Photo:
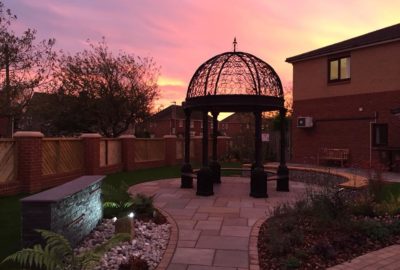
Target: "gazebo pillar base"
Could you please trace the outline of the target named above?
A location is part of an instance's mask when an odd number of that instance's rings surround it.
[[[203,167],[198,171],[197,176],[197,190],[196,195],[201,196],[211,196],[214,194],[213,189],[212,170],[208,167]]]
[[[221,165],[215,160],[214,160],[210,162],[209,165],[210,168],[212,173],[212,179],[213,183],[220,184],[221,182]]]
[[[181,174],[182,172],[181,179],[181,188],[187,189],[192,188],[193,188],[193,177],[185,175],[183,174],[193,174],[193,170],[190,164],[191,163],[184,163],[181,168]]]
[[[261,167],[257,167],[251,170],[251,181],[250,185],[251,187],[250,196],[256,198],[266,198],[268,197],[267,190],[267,175],[263,168]]]
[[[277,182],[277,191],[280,191],[289,192],[289,171],[286,165],[279,165],[277,172],[278,179]]]

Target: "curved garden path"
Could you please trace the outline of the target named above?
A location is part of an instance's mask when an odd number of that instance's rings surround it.
[[[233,177],[223,177],[221,185],[214,185],[214,196],[202,197],[195,195],[196,189],[180,189],[180,179],[169,179],[143,183],[131,187],[129,193],[143,193],[149,195],[155,195],[155,205],[165,213],[172,225],[171,239],[162,261],[157,269],[180,270],[254,270],[258,268],[257,238],[259,227],[269,215],[271,210],[277,205],[295,200],[306,192],[306,185],[299,182],[290,182],[290,192],[276,192],[276,182],[268,182],[268,189],[269,199],[256,199],[249,196],[249,178]],[[333,269],[368,269],[355,267],[360,265],[358,258],[354,260],[357,264],[347,263],[336,267]],[[373,255],[374,262],[395,258],[388,256],[385,251],[383,255],[377,256]],[[397,268],[383,268],[386,269],[400,269],[400,259],[397,254]],[[399,254],[400,248],[395,251]],[[371,269],[382,269],[380,268],[367,268]],[[391,255],[393,250],[389,249]]]

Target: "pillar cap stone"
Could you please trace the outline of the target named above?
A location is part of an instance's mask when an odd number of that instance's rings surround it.
[[[123,134],[125,135],[121,135],[117,138],[124,139],[133,139],[137,137],[135,135],[127,134]]]
[[[164,135],[163,138],[177,138],[177,136],[175,135]]]
[[[102,136],[98,133],[82,133],[80,137],[81,138],[101,138]]]
[[[43,138],[44,136],[44,134],[38,131],[16,131],[13,136],[14,138],[29,137]]]

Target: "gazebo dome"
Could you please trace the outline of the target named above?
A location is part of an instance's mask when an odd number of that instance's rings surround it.
[[[279,98],[283,98],[283,92],[281,82],[277,74],[271,66],[259,58],[249,53],[232,51],[234,52],[226,52],[213,57],[204,63],[197,69],[190,82],[187,93],[186,100],[193,98],[212,95],[214,96],[221,95],[245,95],[266,96]]]

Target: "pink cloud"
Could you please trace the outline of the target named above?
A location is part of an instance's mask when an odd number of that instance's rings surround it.
[[[173,101],[180,103],[185,97],[187,85],[199,65],[216,54],[231,50],[233,37],[238,37],[238,49],[251,53],[268,62],[279,74],[284,84],[290,84],[292,79],[292,66],[283,61],[288,57],[397,23],[400,6],[396,1],[381,3],[377,1],[356,0],[352,1],[318,1],[312,0],[296,1],[288,0],[276,1],[204,0],[200,1],[178,0],[122,0],[116,1],[82,0],[43,0],[39,1],[25,0],[5,0],[5,5],[18,15],[18,29],[29,27],[36,28],[40,38],[56,37],[58,48],[73,52],[86,48],[85,40],[89,38],[95,41],[105,36],[111,48],[116,51],[122,50],[142,56],[151,56],[162,67],[161,72],[162,76],[185,83],[186,85],[177,87],[161,86],[162,93],[158,103],[168,104]]]

